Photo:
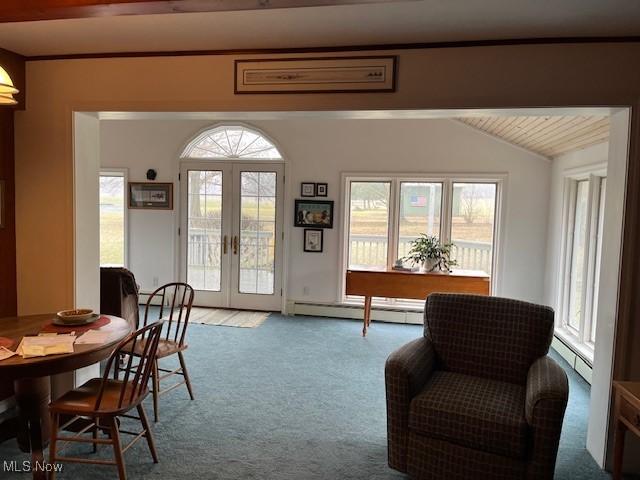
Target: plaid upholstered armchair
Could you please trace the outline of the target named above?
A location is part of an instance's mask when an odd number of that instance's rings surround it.
[[[424,336],[405,345],[390,355],[385,368],[388,424],[388,453],[390,467],[420,479],[511,479],[544,480],[553,478],[559,439],[568,397],[568,384],[565,372],[547,354],[553,334],[554,315],[551,308],[509,299],[468,295],[431,294],[426,301]]]

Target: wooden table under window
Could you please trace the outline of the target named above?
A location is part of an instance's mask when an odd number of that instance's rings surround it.
[[[414,299],[419,300],[425,300],[428,295],[435,292],[444,293],[463,293],[485,295],[490,295],[490,276],[481,271],[456,270],[451,273],[423,273],[391,270],[381,271],[348,270],[346,274],[346,295],[365,296],[363,328],[364,337],[370,324],[371,302],[373,297]]]

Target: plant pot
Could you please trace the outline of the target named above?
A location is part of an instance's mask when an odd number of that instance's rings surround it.
[[[438,259],[432,258],[428,258],[422,265],[420,271],[423,273],[429,272],[433,272],[436,268],[438,264]]]

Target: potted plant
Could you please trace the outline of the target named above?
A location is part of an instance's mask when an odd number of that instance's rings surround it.
[[[409,252],[402,260],[409,261],[414,265],[419,265],[421,272],[443,271],[450,272],[452,266],[458,265],[456,261],[451,259],[451,250],[454,245],[453,243],[441,243],[438,237],[425,234],[421,234],[421,236],[411,242],[411,246]]]

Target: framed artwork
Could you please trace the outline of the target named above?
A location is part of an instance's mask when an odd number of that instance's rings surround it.
[[[306,182],[302,182],[301,185],[301,191],[300,195],[303,197],[315,197],[316,195],[316,184],[314,183]]]
[[[360,92],[395,92],[397,56],[354,56],[344,57],[265,59],[235,60],[235,94],[284,93]]]
[[[304,252],[319,253],[323,251],[323,229],[308,229],[304,228]]]
[[[0,228],[4,228],[5,226],[5,182],[4,180],[0,180]]]
[[[321,200],[309,200],[295,199],[295,211],[294,226],[299,227],[333,228],[333,210],[334,202]]]
[[[326,183],[317,183],[316,186],[316,196],[321,197],[327,197],[328,195],[328,184]]]
[[[128,187],[128,200],[130,209],[152,209],[173,210],[173,183],[139,182],[129,182]]]

